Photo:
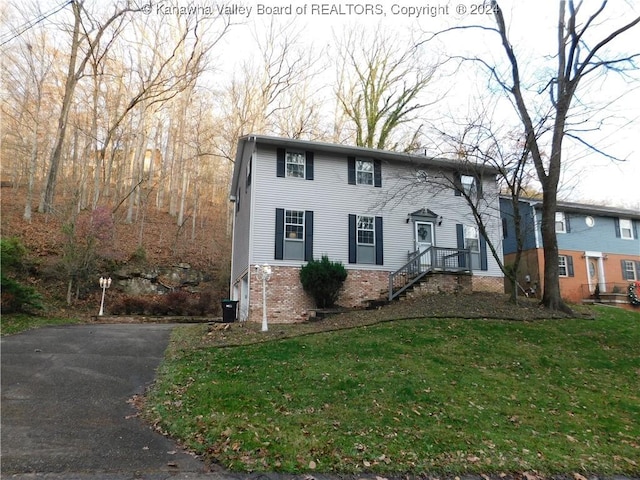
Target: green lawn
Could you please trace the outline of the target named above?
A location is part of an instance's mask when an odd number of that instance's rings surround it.
[[[40,316],[25,314],[12,314],[10,315],[2,315],[2,318],[0,322],[0,335],[7,335],[19,333],[30,329],[37,328],[49,325],[66,325],[80,323],[83,321],[77,318],[67,318]]]
[[[174,333],[174,346],[160,370],[158,380],[148,397],[145,415],[163,431],[182,440],[188,447],[233,470],[298,472],[453,473],[489,473],[534,471],[545,474],[577,472],[607,474],[640,474],[640,314],[609,308],[599,308],[596,320],[544,320],[532,322],[446,319],[402,320],[375,325],[238,347],[188,348],[189,343],[197,344],[203,327],[180,327]]]
[[[401,320],[311,335],[306,325],[271,328],[269,335],[236,327],[215,339],[216,347],[203,347],[213,339],[206,336],[206,325],[176,328],[170,349],[146,404],[146,416],[162,430],[178,438],[195,451],[233,470],[299,472],[450,474],[534,471],[545,474],[565,472],[640,475],[640,314],[600,306],[595,320],[541,320],[529,322],[445,319]],[[80,320],[22,315],[3,316],[0,326],[3,336],[41,326],[76,323]],[[229,348],[220,345],[256,341],[256,337],[267,342]],[[293,336],[298,328],[303,336],[279,340],[277,336]]]

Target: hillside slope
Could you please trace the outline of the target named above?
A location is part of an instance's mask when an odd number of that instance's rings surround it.
[[[207,274],[213,280],[206,288],[215,290],[217,296],[223,297],[227,296],[230,249],[230,232],[227,211],[208,206],[206,213],[199,213],[195,222],[188,214],[182,226],[178,226],[176,217],[170,215],[166,209],[160,211],[151,206],[137,207],[132,223],[126,223],[126,211],[122,208],[110,215],[113,223],[108,230],[108,237],[95,246],[96,264],[80,283],[77,300],[70,306],[66,306],[66,291],[68,283],[64,260],[65,247],[69,242],[69,236],[65,234],[65,226],[75,218],[89,218],[92,212],[84,211],[75,216],[71,207],[66,212],[59,210],[50,214],[33,213],[30,223],[23,219],[26,191],[24,187],[13,188],[4,181],[1,191],[1,237],[18,237],[28,250],[24,269],[19,274],[21,280],[35,286],[44,297],[50,311],[62,313],[92,311],[100,292],[98,280],[101,275],[111,275],[117,268],[134,262],[143,268],[163,267],[184,263]],[[111,212],[114,207],[108,206],[104,211]],[[85,239],[77,238],[79,244]]]

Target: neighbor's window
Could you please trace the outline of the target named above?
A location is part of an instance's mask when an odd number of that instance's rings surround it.
[[[473,252],[479,252],[479,239],[478,230],[476,226],[464,225],[464,240],[465,248]]]
[[[357,259],[358,263],[369,263],[374,264],[376,260],[375,255],[375,228],[374,217],[370,216],[357,216]]]
[[[285,210],[285,224],[284,255],[284,259],[304,260],[304,221],[305,211]]]
[[[374,165],[373,161],[367,160],[356,160],[356,184],[370,185],[374,185]]]
[[[559,276],[563,277],[567,277],[568,276],[568,272],[567,257],[563,255],[559,255],[558,257],[559,267]]]
[[[620,219],[619,222],[620,233],[620,237],[624,239],[633,239],[632,221],[629,219]]]
[[[566,233],[566,220],[564,212],[556,212],[555,215],[555,229],[556,233]]]
[[[623,260],[623,278],[626,280],[640,280],[640,278],[636,274],[636,262],[627,260]],[[639,272],[640,274],[640,267]]]
[[[286,176],[296,178],[305,178],[305,157],[304,153],[298,152],[287,151],[285,156],[286,168]]]

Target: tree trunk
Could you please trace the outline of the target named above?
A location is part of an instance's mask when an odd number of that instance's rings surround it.
[[[62,104],[62,108],[59,116],[54,146],[51,154],[45,189],[41,198],[39,209],[40,213],[48,213],[52,211],[62,150],[65,138],[68,116],[72,101],[74,92],[78,79],[76,75],[76,66],[79,46],[80,26],[80,7],[76,1],[72,2],[74,14],[74,24],[69,61]]]

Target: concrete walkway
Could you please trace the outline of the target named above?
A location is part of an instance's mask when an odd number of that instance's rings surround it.
[[[1,478],[10,478],[15,474],[26,474],[14,478],[50,478],[55,474],[60,474],[59,478],[86,478],[83,474],[105,474],[104,478],[174,478],[178,474],[204,474],[207,470],[202,462],[181,450],[175,443],[153,431],[135,416],[136,411],[129,401],[135,394],[141,394],[151,381],[167,347],[172,325],[85,325],[44,328],[1,338]]]

